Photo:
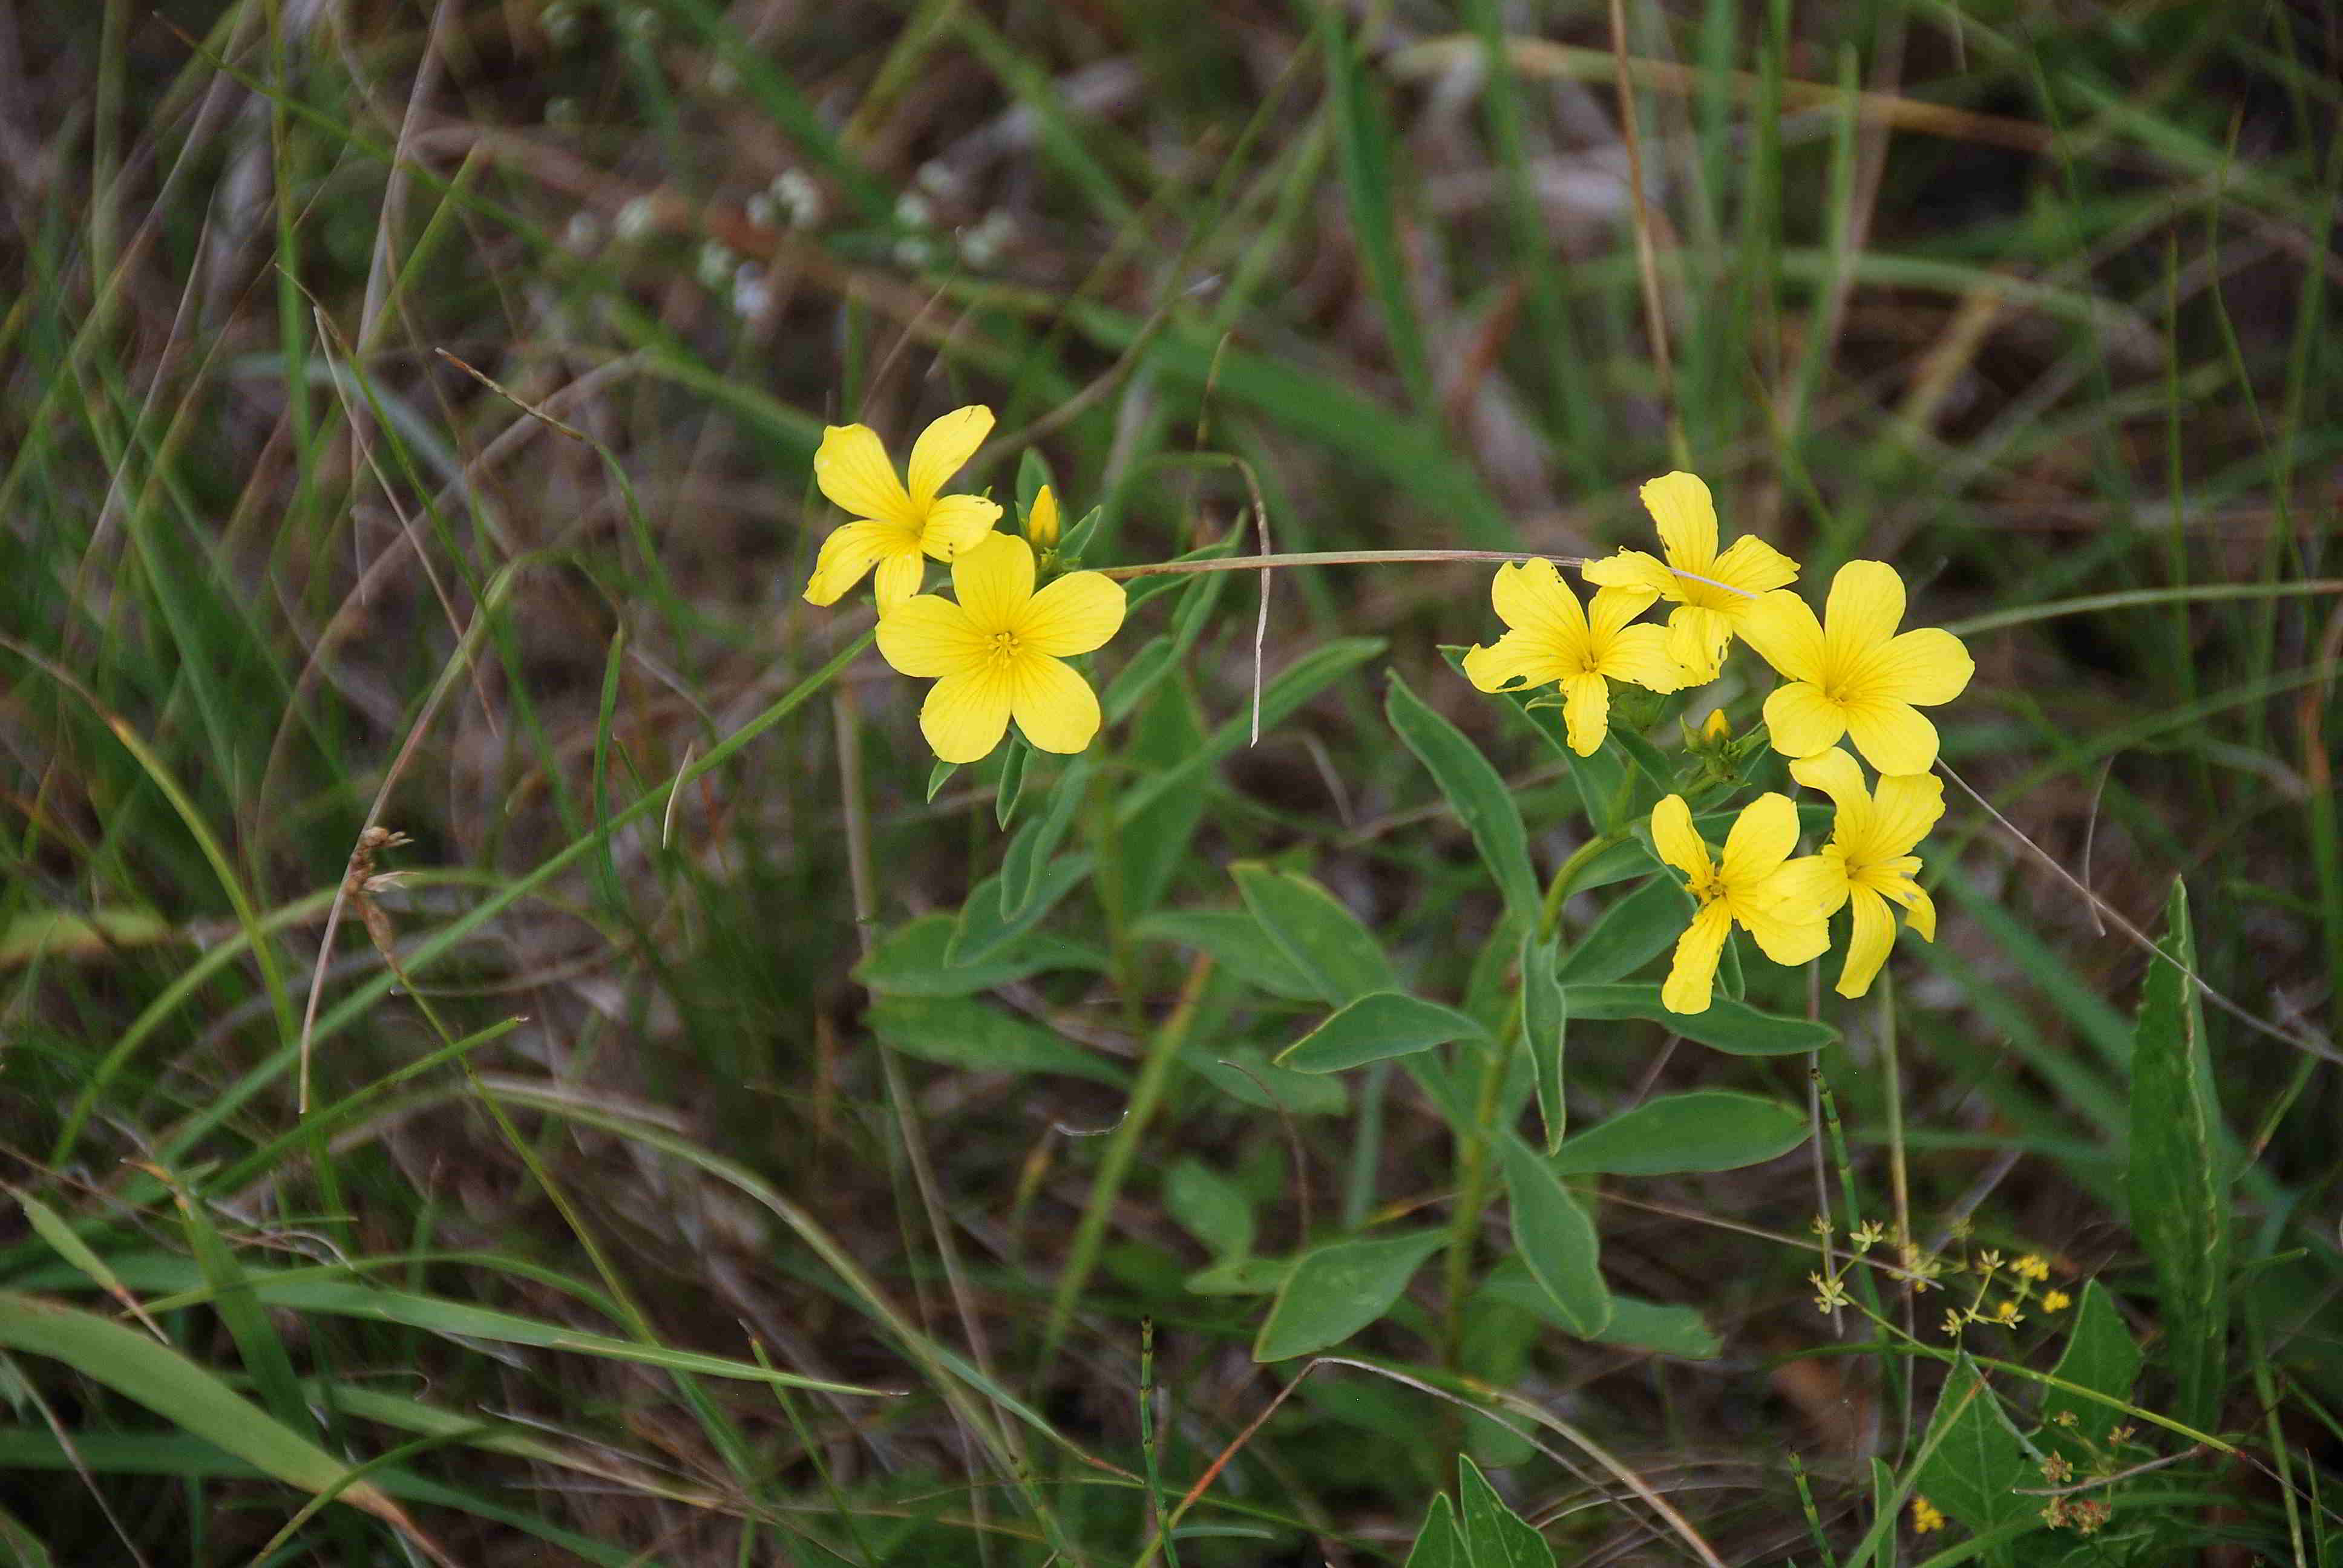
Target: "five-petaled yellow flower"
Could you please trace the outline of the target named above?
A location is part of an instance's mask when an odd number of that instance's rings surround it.
[[[958,604],[930,594],[911,597],[880,616],[877,643],[887,662],[904,675],[938,678],[920,711],[921,730],[941,761],[968,764],[989,755],[1001,741],[1012,715],[1027,741],[1040,750],[1070,754],[1086,749],[1101,724],[1101,706],[1086,680],[1061,659],[1101,647],[1121,625],[1127,598],[1121,585],[1095,571],[1070,573],[1034,591],[1035,558],[1030,544],[1014,534],[997,534],[955,558],[950,570]]]
[[[1610,678],[1631,681],[1661,692],[1674,691],[1684,682],[1682,670],[1665,652],[1665,632],[1660,626],[1626,624],[1654,600],[1654,592],[1641,588],[1601,589],[1584,608],[1550,561],[1535,559],[1500,567],[1491,588],[1493,608],[1510,629],[1493,645],[1471,648],[1463,660],[1463,672],[1477,689],[1489,692],[1559,683],[1564,690],[1566,739],[1572,750],[1584,757],[1599,749],[1607,732]]]
[[[1936,628],[1896,633],[1906,605],[1904,585],[1893,568],[1882,562],[1857,560],[1842,567],[1833,580],[1823,621],[1795,594],[1782,589],[1765,594],[1744,612],[1735,628],[1786,680],[1764,705],[1773,747],[1794,759],[1812,756],[1834,746],[1844,734],[1882,775],[1922,774],[1933,769],[1939,747],[1935,726],[1915,708],[1950,702],[1965,689],[1974,671],[1974,662],[1956,636]]]
[[[1751,933],[1768,958],[1785,965],[1804,963],[1826,950],[1830,881],[1838,873],[1815,855],[1791,860],[1800,829],[1795,807],[1785,795],[1767,791],[1743,810],[1729,831],[1721,857],[1715,857],[1695,829],[1684,798],[1671,793],[1654,809],[1650,823],[1654,845],[1662,859],[1684,874],[1697,910],[1675,947],[1673,965],[1662,990],[1663,1006],[1675,1013],[1696,1014],[1709,1008],[1714,977],[1731,926],[1736,922]]]
[[[1758,595],[1795,581],[1799,568],[1785,555],[1755,536],[1744,536],[1719,553],[1717,518],[1708,487],[1694,475],[1678,470],[1644,483],[1638,493],[1657,526],[1666,561],[1642,550],[1625,550],[1587,564],[1582,574],[1587,581],[1604,587],[1642,588],[1678,605],[1666,621],[1669,656],[1684,668],[1684,684],[1701,684],[1716,678],[1733,635]]]
[[[990,408],[970,405],[948,413],[927,427],[915,442],[909,460],[906,489],[875,432],[862,424],[827,427],[814,460],[815,480],[824,495],[857,519],[836,529],[823,543],[803,598],[817,606],[833,604],[876,566],[875,590],[881,616],[919,591],[924,575],[923,556],[948,563],[985,538],[1002,512],[998,503],[973,495],[939,495],[945,482],[973,456],[994,423]]]
[[[1924,940],[1934,941],[1936,916],[1932,902],[1914,879],[1922,861],[1912,852],[1943,814],[1942,780],[1927,773],[1882,777],[1875,793],[1865,789],[1860,767],[1845,750],[1835,748],[1792,763],[1790,772],[1799,783],[1827,794],[1837,807],[1832,837],[1820,857],[1837,873],[1829,909],[1851,905],[1852,934],[1836,992],[1849,999],[1864,997],[1888,956],[1896,937],[1890,901],[1906,909],[1907,926]]]

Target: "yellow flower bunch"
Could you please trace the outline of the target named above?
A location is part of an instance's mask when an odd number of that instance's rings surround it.
[[[1834,576],[1821,618],[1788,588],[1801,568],[1766,542],[1746,536],[1720,549],[1717,515],[1706,484],[1682,471],[1648,481],[1639,493],[1657,528],[1663,554],[1624,548],[1582,568],[1597,591],[1584,607],[1547,560],[1500,567],[1491,594],[1506,635],[1463,656],[1463,673],[1483,691],[1560,689],[1570,750],[1590,756],[1607,737],[1610,680],[1670,692],[1715,680],[1735,639],[1749,645],[1782,679],[1763,705],[1767,745],[1788,759],[1792,779],[1827,797],[1835,808],[1831,835],[1818,853],[1797,857],[1798,818],[1787,796],[1767,792],[1741,812],[1715,853],[1694,829],[1691,804],[1679,793],[1662,799],[1649,821],[1654,852],[1684,878],[1695,911],[1678,942],[1661,999],[1672,1011],[1704,1011],[1725,941],[1736,924],[1776,963],[1801,964],[1827,950],[1829,920],[1845,906],[1852,927],[1836,990],[1849,999],[1865,996],[1893,948],[1896,907],[1909,930],[1933,941],[1936,910],[1917,881],[1919,844],[1943,814],[1936,728],[1918,709],[1953,701],[1969,683],[1975,665],[1957,638],[1939,628],[1901,630],[1906,590],[1893,568],[1880,561],[1850,561]],[[1704,767],[1694,792],[1732,779],[1740,749],[1720,713],[1691,741]],[[1634,621],[1644,609],[1663,600],[1674,606],[1664,626]],[[1842,739],[1879,773],[1872,785]]]
[[[982,496],[940,494],[946,482],[973,456],[994,423],[990,409],[972,404],[931,422],[914,443],[905,476],[899,478],[877,433],[861,425],[828,427],[813,462],[816,483],[825,496],[854,518],[826,538],[804,597],[814,605],[832,605],[873,568],[880,653],[900,673],[936,680],[920,709],[921,731],[941,761],[958,764],[980,760],[999,746],[1011,719],[1036,749],[1071,754],[1086,749],[1101,723],[1100,704],[1089,683],[1063,659],[1101,648],[1120,628],[1127,601],[1121,585],[1096,572],[1069,572],[1036,590],[1035,545],[1050,552],[1059,540],[1059,503],[1047,485],[1040,488],[1026,520],[1026,538],[993,531],[1002,508]],[[920,592],[926,558],[949,563],[955,600]]]

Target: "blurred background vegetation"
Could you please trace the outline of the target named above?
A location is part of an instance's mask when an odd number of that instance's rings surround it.
[[[0,10],[0,1283],[142,1322],[343,1462],[380,1457],[385,1510],[326,1506],[287,1537],[297,1454],[232,1454],[26,1339],[0,1365],[0,1550],[28,1563],[419,1562],[425,1535],[462,1563],[1141,1562],[1168,1507],[1291,1381],[1248,1353],[1262,1298],[1190,1288],[1195,1271],[1450,1199],[1449,1135],[1403,1079],[1303,1080],[1262,1065],[1315,1015],[1142,940],[1100,974],[1006,979],[1001,1040],[870,1034],[864,941],[960,900],[1001,863],[993,769],[930,786],[913,686],[868,657],[662,803],[602,830],[850,646],[870,613],[798,598],[831,513],[809,483],[822,426],[859,418],[896,445],[962,402],[1001,417],[974,481],[1007,495],[1024,451],[1044,456],[1072,513],[1103,508],[1091,564],[1157,560],[1222,538],[1259,494],[1275,548],[1595,550],[1645,538],[1635,484],[1687,467],[1818,584],[1849,558],[1896,562],[1922,623],[1962,632],[1980,675],[1942,725],[1946,759],[2040,855],[1955,789],[1929,868],[1945,926],[1823,1058],[1861,1189],[1939,1246],[1958,1232],[2113,1289],[2142,1340],[2160,1332],[2124,1194],[2130,1015],[2150,960],[2050,863],[2144,930],[2187,879],[2206,980],[2270,1029],[2207,1013],[2236,1186],[2236,1331],[2219,1416],[2259,1456],[2173,1492],[2165,1532],[2058,1549],[2125,1561],[2331,1561],[2336,1516],[2305,1503],[2343,1452],[2336,1217],[2343,866],[2336,823],[2337,226],[2343,18],[2317,0],[1296,3],[386,0],[96,0]],[[1809,1298],[1818,1167],[1806,1149],[1753,1169],[1606,1187],[1598,1211],[1613,1283],[1705,1324],[1671,1350],[1570,1341],[1493,1296],[1452,1345],[1387,1325],[1363,1350],[1511,1390],[1560,1414],[1674,1503],[1727,1562],[1810,1560],[1870,1527],[1874,1454],[1900,1463],[1926,1416]],[[1278,576],[1267,667],[1340,644],[1358,667],[1242,747],[1257,584],[1232,582],[1170,689],[1115,744],[1112,767],[1142,778],[1226,734],[1219,762],[1179,795],[1150,902],[1225,907],[1235,859],[1307,865],[1431,993],[1463,997],[1496,909],[1463,833],[1381,717],[1384,662],[1488,749],[1551,866],[1588,834],[1566,771],[1435,651],[1493,635],[1483,568],[1415,566]],[[1606,1475],[1574,1476],[1396,1380],[1323,1370],[1255,1431],[1182,1523],[1188,1563],[1394,1563],[1466,1445],[1569,1561],[1684,1561]],[[1589,1122],[1670,1088],[1736,1087],[1806,1103],[1806,1060],[1715,1057],[1631,1020],[1574,1030],[1572,1099]],[[1151,1024],[1197,1009],[1126,1181],[1097,1182]],[[381,851],[329,949],[320,940],[364,824],[413,836]],[[1082,1225],[1104,1244],[1061,1338],[1041,1325]],[[1095,942],[1104,917],[1083,885],[1046,929]],[[1141,1320],[1152,1321],[1158,1429],[1141,1444]],[[2046,1367],[2057,1348],[2044,1317],[1994,1352]],[[859,930],[849,852],[864,835],[878,874]],[[890,1398],[759,1382],[758,1360]]]

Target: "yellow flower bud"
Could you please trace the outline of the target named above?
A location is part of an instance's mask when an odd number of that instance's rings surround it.
[[[1731,727],[1723,710],[1719,709],[1712,711],[1704,724],[1701,732],[1704,740],[1713,743],[1720,743],[1730,739],[1732,733]]]
[[[1025,530],[1028,540],[1038,549],[1053,549],[1059,542],[1061,531],[1058,503],[1050,487],[1042,486],[1036,495],[1027,518]]]

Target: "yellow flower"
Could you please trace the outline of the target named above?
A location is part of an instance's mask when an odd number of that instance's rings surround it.
[[[803,598],[816,605],[832,605],[876,566],[875,585],[880,615],[918,592],[923,578],[923,556],[948,562],[985,538],[1001,512],[999,504],[973,495],[939,495],[945,481],[971,457],[993,425],[992,412],[980,405],[954,409],[928,426],[914,444],[908,466],[909,490],[898,477],[877,434],[862,424],[827,427],[814,460],[815,480],[824,495],[857,519],[833,531],[823,544]]]
[[[1038,490],[1027,517],[1025,533],[1029,542],[1038,549],[1052,549],[1059,542],[1061,532],[1059,506],[1051,487],[1045,485]]]
[[[2037,1282],[2046,1282],[2049,1277],[2049,1267],[2039,1255],[2029,1253],[2017,1258],[2012,1264],[2012,1271],[2021,1278]]]
[[[1799,830],[1795,809],[1786,796],[1768,791],[1744,809],[1730,830],[1721,857],[1715,859],[1693,826],[1689,807],[1681,796],[1672,794],[1658,803],[1650,819],[1654,844],[1662,860],[1685,874],[1698,910],[1676,945],[1672,970],[1662,990],[1663,1005],[1674,1012],[1694,1014],[1708,1009],[1715,973],[1731,926],[1737,921],[1774,961],[1791,966],[1817,957],[1828,945],[1826,921],[1832,869],[1815,855],[1789,860]]]
[[[2063,1310],[2071,1304],[2072,1298],[2065,1292],[2054,1289],[2046,1292],[2041,1299],[2040,1305],[2045,1312],[2056,1312]]]
[[[1653,601],[1654,594],[1643,588],[1603,589],[1585,609],[1550,561],[1536,559],[1499,568],[1492,586],[1493,607],[1510,629],[1493,646],[1473,648],[1462,661],[1464,674],[1481,691],[1495,691],[1559,683],[1564,690],[1566,739],[1572,750],[1584,757],[1598,749],[1608,731],[1608,678],[1631,681],[1664,693],[1683,685],[1682,673],[1664,650],[1665,634],[1658,625],[1630,626],[1626,623]]]
[[[1720,553],[1717,548],[1718,522],[1709,489],[1702,480],[1690,473],[1674,472],[1644,484],[1638,493],[1657,526],[1665,556],[1665,563],[1644,551],[1624,550],[1582,568],[1586,581],[1607,587],[1640,587],[1678,604],[1667,621],[1667,652],[1685,670],[1685,684],[1701,684],[1716,678],[1731,639],[1757,596],[1795,580],[1799,568],[1787,557],[1755,536],[1745,536]]]
[[[1865,790],[1860,767],[1845,750],[1834,748],[1792,763],[1790,772],[1799,783],[1827,794],[1837,807],[1832,839],[1820,854],[1837,874],[1829,905],[1833,913],[1841,903],[1850,904],[1853,922],[1847,954],[1835,991],[1849,999],[1865,996],[1890,951],[1896,936],[1889,901],[1905,908],[1906,925],[1924,940],[1933,941],[1936,918],[1932,902],[1914,879],[1923,862],[1911,852],[1942,816],[1942,781],[1930,773],[1883,777],[1875,793]]]
[[[1923,1534],[1941,1530],[1946,1523],[1946,1517],[1924,1496],[1915,1494],[1912,1503],[1912,1527],[1915,1533]]]
[[[1938,628],[1896,633],[1906,607],[1905,587],[1892,568],[1876,561],[1853,561],[1837,571],[1829,592],[1825,624],[1794,594],[1783,589],[1765,594],[1745,612],[1735,629],[1789,682],[1768,697],[1764,711],[1775,749],[1793,758],[1808,757],[1832,747],[1843,736],[1883,775],[1926,774],[1934,765],[1939,747],[1936,729],[1915,707],[1949,703],[1968,685],[1975,665],[1958,638]]]
[[[1012,715],[1026,739],[1039,750],[1075,753],[1088,746],[1101,721],[1098,699],[1083,678],[1061,659],[1101,647],[1121,625],[1127,596],[1120,584],[1095,571],[1071,573],[1034,591],[1035,560],[1031,546],[1015,535],[997,534],[956,557],[950,570],[958,604],[933,595],[912,596],[880,616],[876,640],[886,661],[903,675],[938,678],[920,709],[921,730],[940,759],[951,764],[978,761],[998,747]]]

